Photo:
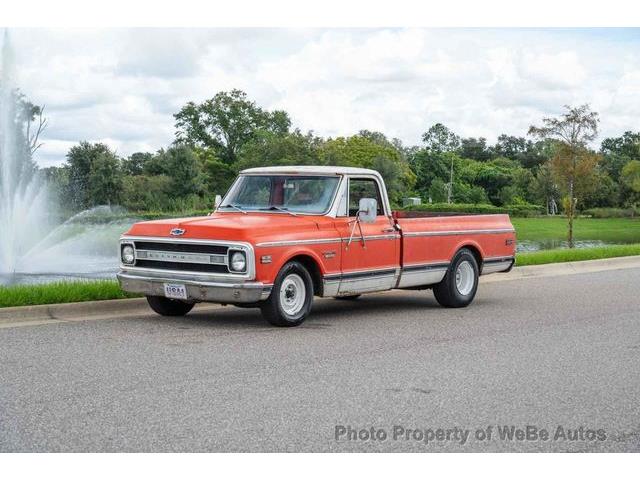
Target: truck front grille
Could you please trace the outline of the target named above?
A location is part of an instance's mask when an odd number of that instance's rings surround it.
[[[133,241],[136,253],[136,267],[166,270],[192,272],[215,273],[225,274],[230,273],[228,267],[228,259],[229,247],[224,245],[192,243],[145,241]]]

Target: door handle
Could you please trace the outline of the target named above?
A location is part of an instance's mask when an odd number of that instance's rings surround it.
[[[396,231],[397,230],[393,227],[387,227],[382,230],[383,233],[392,233]]]

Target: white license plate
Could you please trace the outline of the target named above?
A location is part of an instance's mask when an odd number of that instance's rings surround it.
[[[187,291],[185,285],[179,284],[170,284],[164,283],[164,290],[166,298],[179,299],[187,299]]]

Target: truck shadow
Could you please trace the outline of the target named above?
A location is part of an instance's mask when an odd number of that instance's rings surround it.
[[[394,316],[413,313],[419,311],[427,315],[435,316],[444,311],[433,297],[432,292],[410,292],[364,295],[358,299],[351,301],[331,299],[315,299],[312,312],[308,318],[301,326],[296,328],[317,329],[331,328],[338,322],[360,320],[364,318]],[[206,328],[217,327],[234,330],[245,329],[282,330],[268,324],[257,308],[242,308],[230,306],[222,308],[205,311],[195,311],[184,317],[164,318],[179,328]]]

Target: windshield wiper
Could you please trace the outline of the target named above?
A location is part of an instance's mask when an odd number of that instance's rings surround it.
[[[247,212],[240,207],[236,205],[232,204],[228,204],[224,205],[220,205],[219,209],[220,208],[233,208],[239,211],[244,214],[247,214]]]
[[[273,205],[265,208],[260,208],[260,210],[275,210],[284,212],[289,214],[293,216],[297,216],[297,214],[293,212],[292,213],[289,209],[282,207],[280,207]]]

